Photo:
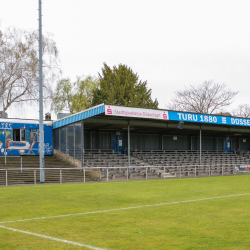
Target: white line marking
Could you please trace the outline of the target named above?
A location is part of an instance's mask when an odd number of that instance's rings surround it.
[[[165,203],[154,204],[148,205],[137,206],[133,207],[121,208],[107,210],[95,211],[78,213],[72,214],[58,215],[45,217],[33,218],[16,220],[0,222],[0,224],[7,223],[21,222],[28,221],[45,219],[56,218],[73,216],[91,214],[108,212],[125,210],[141,208],[157,206],[168,205],[174,204],[191,202],[208,200],[213,199],[225,198],[232,197],[248,195],[250,195],[250,193],[244,193],[246,194],[241,194],[222,196],[214,197],[204,198],[192,200],[180,201]]]
[[[95,250],[104,250],[106,249],[95,247],[88,245],[83,244],[71,241],[66,240],[53,237],[39,234],[26,231],[21,230],[8,227],[0,225],[0,228],[7,229],[13,231],[27,234],[40,237],[47,239],[48,239],[61,242],[70,244],[78,246],[80,246]]]

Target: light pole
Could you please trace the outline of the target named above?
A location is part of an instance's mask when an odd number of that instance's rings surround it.
[[[43,82],[42,63],[42,15],[41,4],[41,0],[39,0],[39,133],[40,141],[39,139],[40,155],[40,182],[45,182],[44,165],[44,138],[43,119]]]

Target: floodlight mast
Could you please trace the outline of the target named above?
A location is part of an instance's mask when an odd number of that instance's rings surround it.
[[[40,181],[41,183],[45,182],[44,167],[44,138],[43,119],[43,82],[42,63],[42,19],[41,0],[37,0],[39,1],[39,137],[40,161]]]

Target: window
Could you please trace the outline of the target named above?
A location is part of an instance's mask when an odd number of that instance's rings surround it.
[[[37,133],[38,135],[37,130],[32,129],[31,131],[30,129],[30,141],[31,143],[36,142],[37,142]]]
[[[25,141],[26,133],[25,129],[13,129],[13,141]]]

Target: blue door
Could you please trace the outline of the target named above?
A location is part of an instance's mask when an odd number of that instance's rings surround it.
[[[231,151],[231,139],[224,139],[224,145],[223,150],[227,152],[228,153],[232,152]]]
[[[112,149],[113,149],[115,153],[119,153],[124,154],[124,136],[122,135],[112,135]]]

